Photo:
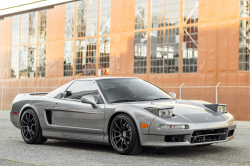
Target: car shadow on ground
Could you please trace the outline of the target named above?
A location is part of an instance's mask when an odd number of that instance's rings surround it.
[[[236,147],[224,146],[219,146],[215,144],[214,145],[204,146],[193,146],[173,147],[169,147],[161,149],[157,149],[154,147],[144,147],[143,151],[139,154],[136,156],[146,156],[148,157],[159,156],[178,157],[176,156],[184,157],[195,156],[200,155],[198,156],[206,155],[227,154],[231,151],[236,149],[234,148]],[[113,150],[112,146],[108,145],[95,144],[82,142],[71,141],[63,140],[49,140],[44,144],[42,145],[47,146],[51,146],[60,148],[60,147],[73,149],[80,150],[95,151],[113,154],[118,154]]]

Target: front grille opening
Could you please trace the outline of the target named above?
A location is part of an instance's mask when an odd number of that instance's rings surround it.
[[[233,136],[234,132],[234,130],[230,130],[228,133],[228,137],[229,137]]]
[[[166,137],[165,135],[164,141],[167,142],[185,142],[184,139],[185,135],[167,135]]]
[[[222,128],[224,129],[219,129],[203,130],[198,130],[193,132],[191,139],[191,143],[195,143],[208,142],[218,141],[222,140],[226,140],[226,138],[227,128]]]

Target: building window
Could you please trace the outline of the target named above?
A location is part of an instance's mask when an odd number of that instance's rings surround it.
[[[155,28],[164,27],[164,0],[155,0],[151,1],[151,28]]]
[[[164,30],[151,31],[150,38],[151,45],[150,48],[150,72],[151,74],[170,73],[178,73],[179,71],[179,37],[180,39],[179,32],[179,28],[174,28],[170,29],[165,29],[165,33]]]
[[[171,26],[178,26],[180,22],[180,0],[166,0],[165,9],[165,25],[166,27]]]
[[[27,58],[28,62],[27,60],[28,66],[27,64],[28,70],[28,78],[32,78],[36,77],[36,46],[34,45],[30,45],[28,48],[28,60]]]
[[[183,0],[183,17],[184,25],[189,24],[198,23],[199,7],[199,0]]]
[[[20,78],[34,78],[36,75],[36,47],[35,45],[31,45],[29,46],[23,46],[21,47],[20,56]]]
[[[178,73],[179,65],[179,28],[176,28],[172,29],[166,29],[165,32],[164,49],[164,73]]]
[[[74,41],[70,40],[72,41],[65,41],[64,44],[64,76],[73,76],[73,49]]]
[[[20,26],[19,28],[20,24],[20,15],[15,16],[11,17],[13,18],[12,21],[12,46],[17,45],[19,45],[19,32]]]
[[[96,38],[90,38],[88,39],[76,40],[76,53],[75,64],[76,68],[75,73],[76,76],[86,76],[95,75],[96,73]]]
[[[77,19],[76,24],[76,36],[77,38],[81,37],[85,37],[86,35],[86,0],[80,0],[82,1],[77,1],[77,11],[76,18],[77,16],[76,21]]]
[[[111,1],[109,0],[100,0],[100,8],[99,25],[99,34],[101,35],[110,34],[110,11]]]
[[[135,0],[135,30],[146,29],[147,29],[148,17],[148,0]]]
[[[239,6],[240,6],[239,12],[239,16],[242,18],[243,17],[250,17],[250,11],[249,13],[250,9],[250,4],[249,0],[240,0]]]
[[[183,65],[183,73],[192,73],[197,72],[198,51],[198,26],[193,26],[191,27],[184,27],[183,30],[183,40],[182,47],[183,53],[182,57],[183,61],[182,67]]]
[[[88,37],[89,36],[95,36],[97,33],[97,16],[98,0],[87,0],[87,33],[86,31]]]
[[[76,3],[73,2],[65,4],[65,31],[64,35],[65,39],[69,39],[74,37],[74,12],[75,4]]]
[[[27,78],[27,67],[28,51],[28,46],[22,46],[20,50],[20,73],[19,71],[20,75],[20,78]]]
[[[240,20],[239,35],[239,70],[242,71],[250,71],[250,38],[249,34],[250,28],[250,20]]]
[[[174,0],[176,1],[170,0],[154,0],[152,1],[151,2],[151,28],[156,28],[174,26],[178,26],[180,21],[180,0]],[[165,6],[165,10],[164,8]]]
[[[43,11],[39,11],[39,25],[38,30],[39,28],[38,37],[38,41],[39,43],[44,42],[46,42],[46,35],[47,19],[47,10],[41,10]]]
[[[134,50],[134,74],[146,74],[147,64],[147,32],[137,32],[136,34],[135,32],[134,45],[135,45]]]
[[[78,76],[82,76],[86,75],[85,71],[86,61],[86,40],[84,39],[80,40],[76,40],[76,50],[75,67],[75,75]]]
[[[153,74],[158,74],[163,73],[163,50],[164,42],[163,44],[164,36],[164,30],[158,30],[154,31],[151,31],[150,34],[150,73]]]
[[[37,12],[33,12],[29,13],[29,43],[31,44],[36,43],[36,38],[37,34],[36,36],[37,32],[36,33],[37,29]]]
[[[85,40],[87,41],[86,45],[87,43],[86,58],[86,75],[96,75],[96,67],[95,69],[96,65],[96,45],[97,41],[96,38],[90,38]]]
[[[98,76],[103,75],[109,75],[109,63],[110,47],[110,37],[108,36],[106,37],[100,37],[99,40],[99,65]]]
[[[21,44],[28,44],[29,27],[29,14],[27,13],[23,14],[21,16]]]
[[[42,44],[38,45],[38,60],[37,65],[38,63],[37,70],[37,77],[45,77],[46,67],[46,44]]]
[[[11,78],[18,78],[18,73],[19,57],[19,47],[14,47],[12,48],[11,63]]]

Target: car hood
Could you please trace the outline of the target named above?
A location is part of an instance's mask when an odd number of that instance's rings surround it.
[[[211,103],[203,101],[187,100],[171,100],[169,101],[156,101],[149,104],[139,104],[138,106],[142,107],[143,108],[152,107],[161,108],[174,107],[173,110],[174,114],[178,117],[176,118],[183,118],[189,121],[189,122],[198,123],[199,123],[219,122],[227,120],[222,116],[222,114],[216,112],[204,106],[203,104],[211,104]]]

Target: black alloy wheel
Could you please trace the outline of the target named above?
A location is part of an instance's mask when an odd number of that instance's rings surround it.
[[[142,145],[141,147],[137,129],[133,121],[128,115],[124,114],[118,114],[113,120],[110,127],[110,141],[113,147],[118,153],[123,154],[135,154],[139,153],[142,149]]]
[[[22,114],[20,122],[21,128],[21,134],[23,138],[24,141],[29,144],[41,144],[45,142],[46,142],[47,139],[42,136],[42,131],[39,122],[38,118],[34,110],[30,109],[26,110],[24,110],[26,111]]]
[[[24,136],[26,140],[30,140],[34,137],[35,133],[35,131],[36,123],[34,118],[32,114],[30,113],[26,113],[22,120],[21,125],[22,123],[21,129]]]

